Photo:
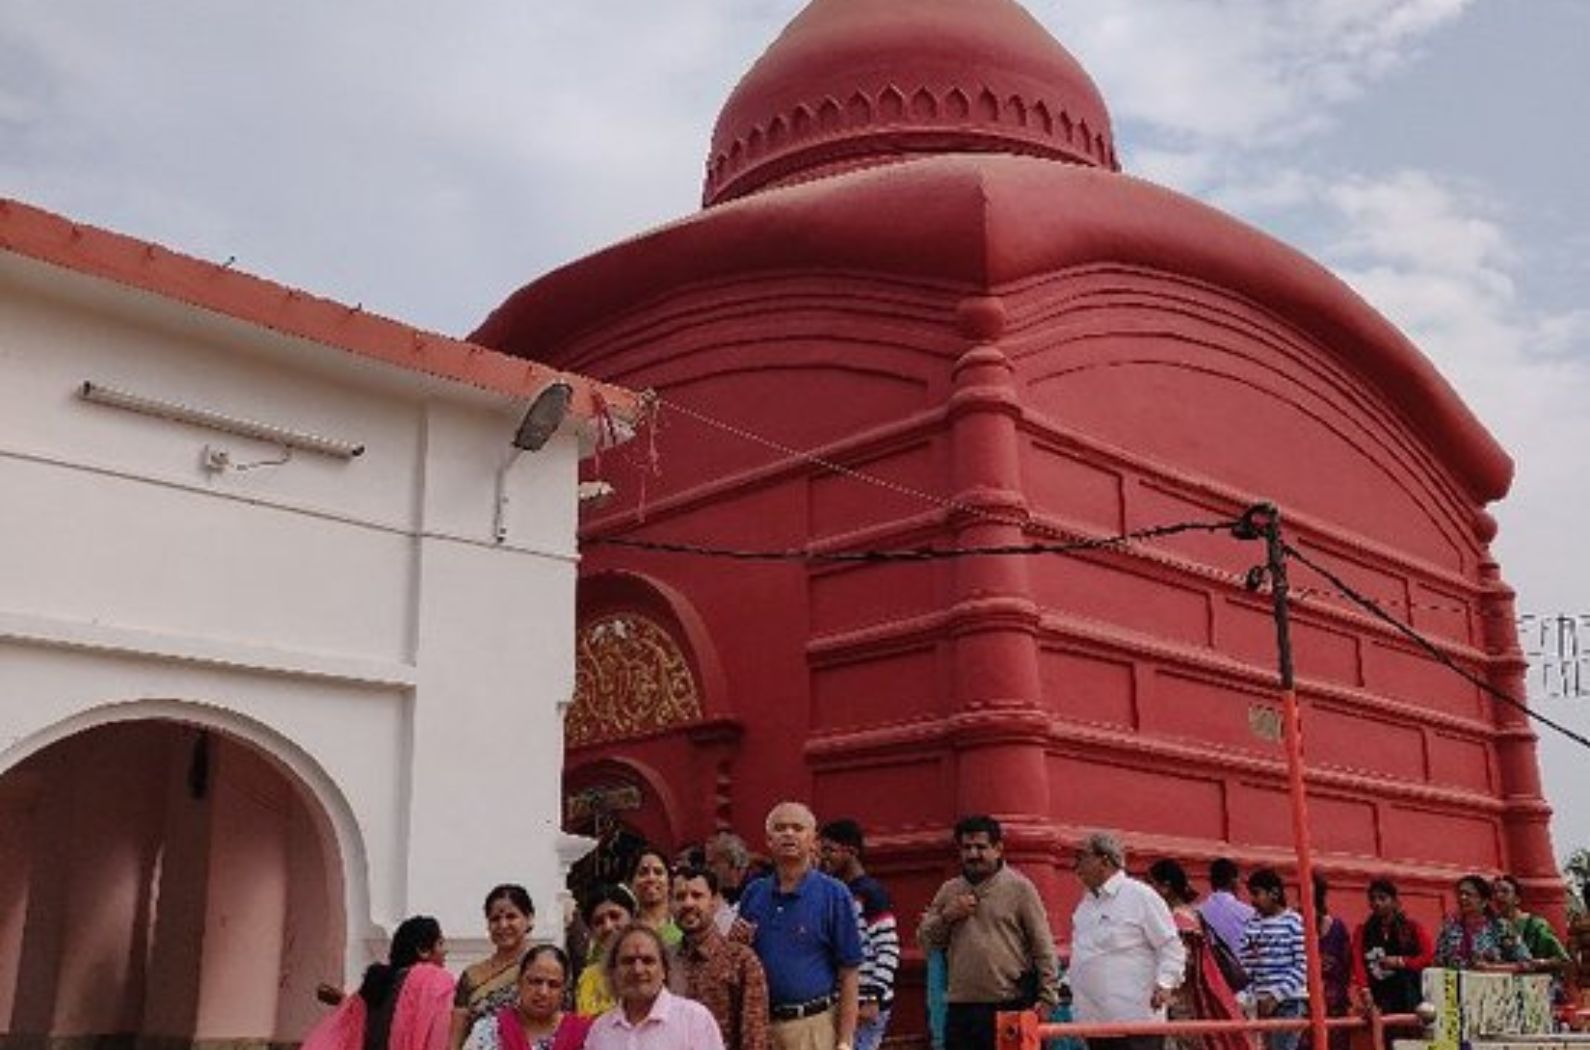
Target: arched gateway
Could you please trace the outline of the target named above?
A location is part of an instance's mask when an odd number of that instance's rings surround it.
[[[363,891],[363,851],[345,802],[321,771],[294,745],[257,723],[199,705],[151,701],[99,707],[24,740],[0,756],[0,914],[0,1030],[13,1045],[91,1039],[101,1046],[185,1045],[250,1037],[295,1042],[317,1016],[314,987],[343,980],[349,913],[364,914]]]

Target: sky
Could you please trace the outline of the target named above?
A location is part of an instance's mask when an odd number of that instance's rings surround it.
[[[588,0],[572,4],[497,0],[441,5],[415,0],[144,0],[8,0],[0,28],[0,194],[172,247],[445,333],[464,335],[513,289],[562,263],[698,208],[703,157],[716,112],[739,76],[801,6],[801,0]],[[1105,93],[1125,170],[1210,202],[1291,243],[1330,267],[1414,338],[1517,460],[1514,491],[1494,509],[1502,527],[1495,549],[1527,615],[1582,617],[1590,654],[1590,562],[1577,535],[1590,507],[1581,467],[1590,445],[1590,137],[1582,129],[1590,92],[1590,3],[1583,0],[1031,0],[1027,7],[1083,62]],[[1559,854],[1590,842],[1590,754],[1544,730],[1541,749]],[[1590,698],[1549,697],[1536,672],[1531,685],[1540,710],[1590,735]]]

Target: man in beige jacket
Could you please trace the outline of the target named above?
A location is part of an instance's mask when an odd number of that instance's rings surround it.
[[[1002,826],[989,816],[970,816],[956,823],[954,831],[963,873],[940,887],[918,928],[918,939],[926,949],[946,949],[948,961],[946,1045],[961,1050],[994,1050],[996,1013],[1030,1008],[1036,1003],[1052,1006],[1056,993],[1057,957],[1044,906],[1032,882],[1003,863]]]

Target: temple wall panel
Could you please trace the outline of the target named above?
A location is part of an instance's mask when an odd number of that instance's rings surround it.
[[[886,624],[931,612],[938,607],[941,589],[936,571],[928,565],[914,562],[895,562],[827,569],[812,574],[810,587],[811,621],[814,633],[826,634]]]
[[[1126,518],[1123,531],[1132,531],[1181,522],[1214,522],[1231,520],[1233,506],[1245,506],[1248,498],[1231,490],[1214,491],[1184,475],[1173,475],[1161,465],[1141,460],[1126,460],[1102,448],[1091,448],[1084,454],[1122,464]],[[1152,539],[1151,546],[1228,581],[1239,581],[1263,554],[1257,541],[1237,541],[1228,531],[1208,532],[1199,530]]]
[[[1483,706],[1476,687],[1426,656],[1394,643],[1372,640],[1364,645],[1364,685],[1369,690],[1428,709],[1465,718],[1489,718],[1489,706]]]
[[[944,712],[944,665],[937,647],[931,645],[912,650],[875,654],[866,659],[815,668],[812,674],[812,729],[825,731],[898,721],[903,710],[920,717],[929,717]]]
[[[1040,649],[1039,665],[1046,708],[1064,719],[1110,725],[1131,729],[1137,725],[1134,665],[1129,661],[1112,659],[1050,647]]]
[[[813,805],[818,814],[849,815],[877,835],[924,827],[926,815],[942,811],[953,804],[945,758],[928,753],[916,758],[872,762],[863,767],[821,769],[814,780]]]
[[[1410,604],[1404,608],[1393,607],[1390,611],[1409,622],[1422,633],[1476,646],[1483,644],[1483,632],[1476,630],[1477,618],[1476,604],[1451,588],[1434,586],[1415,579],[1411,586]]]
[[[1143,572],[1143,566],[1122,559],[1096,560],[1084,557],[1055,557],[1035,566],[1032,575],[1033,599],[1046,610],[1105,623],[1142,635],[1161,637],[1186,645],[1208,646],[1211,635],[1210,597],[1205,590],[1180,585],[1161,573]]]
[[[1372,717],[1361,711],[1339,705],[1310,702],[1304,727],[1307,753],[1311,765],[1333,767],[1412,781],[1425,781],[1427,773],[1423,733],[1418,727],[1407,723]]]
[[[1068,520],[1109,532],[1119,532],[1124,528],[1123,473],[1107,465],[1089,461],[1086,457],[1047,444],[1040,439],[1033,441],[1024,460],[1024,493],[1031,507],[1038,512],[1048,511],[1061,514]]]
[[[1055,423],[1170,468],[1231,485],[1388,543],[1435,564],[1463,572],[1475,563],[1465,518],[1451,484],[1378,394],[1344,368],[1330,347],[1323,347],[1276,316],[1223,292],[1176,278],[1143,272],[1110,271],[1059,274],[1024,290],[1025,325],[1014,342],[1034,408]],[[1299,460],[1279,458],[1283,450],[1307,449],[1306,470]]]
[[[942,356],[955,353],[957,342],[949,330],[955,301],[938,289],[863,273],[829,273],[749,274],[731,279],[673,289],[666,295],[604,318],[601,326],[570,338],[558,354],[561,367],[625,377],[613,380],[638,389],[670,377],[668,370],[699,354],[723,350],[741,359],[769,357],[768,346],[804,340],[840,344],[857,341]],[[705,367],[697,361],[689,366],[697,371]]]
[[[1429,734],[1430,778],[1432,782],[1451,785],[1488,793],[1496,790],[1494,761],[1490,745],[1483,740],[1456,736],[1448,733],[1433,732]]]
[[[1180,775],[1136,766],[1128,767],[1067,755],[1053,755],[1049,758],[1050,812],[1061,822],[1083,828],[1131,828],[1138,833],[1218,840],[1224,836],[1226,813],[1224,786],[1219,779]],[[1131,782],[1130,790],[1123,789],[1123,779]]]
[[[1033,378],[1031,390],[1036,407],[1056,420],[1110,443],[1131,446],[1135,452],[1272,499],[1282,506],[1340,522],[1361,533],[1384,537],[1438,564],[1460,569],[1463,560],[1449,539],[1431,522],[1418,490],[1413,491],[1344,434],[1313,415],[1299,399],[1243,379],[1211,373],[1201,354],[1189,361],[1157,360],[1134,342],[1116,347],[1094,366]],[[1288,447],[1309,449],[1306,467],[1276,462],[1277,446],[1265,434],[1286,434]],[[1361,498],[1345,502],[1339,497],[1345,492],[1359,493]]]
[[[1293,837],[1289,797],[1283,784],[1263,784],[1238,779],[1231,788],[1230,841],[1247,847],[1260,846],[1290,851]],[[1323,852],[1372,857],[1379,853],[1379,837],[1375,805],[1369,801],[1316,793],[1311,794],[1308,801],[1314,848]]]
[[[1207,677],[1189,675],[1160,667],[1152,674],[1151,686],[1139,700],[1142,732],[1161,737],[1186,739],[1242,751],[1279,755],[1279,749],[1274,740],[1261,737],[1254,730],[1254,708],[1269,712],[1276,708],[1277,698],[1272,691]]]
[[[849,533],[861,528],[921,514],[932,505],[915,493],[935,493],[943,470],[939,448],[929,441],[920,441],[906,448],[891,450],[875,457],[849,460],[845,466],[865,473],[872,481],[862,484],[851,476],[823,471],[814,472],[809,483],[809,534],[815,538]]]
[[[1385,807],[1383,832],[1387,849],[1411,861],[1459,866],[1467,870],[1496,870],[1504,867],[1500,843],[1500,830],[1495,818],[1441,811],[1394,803]]]

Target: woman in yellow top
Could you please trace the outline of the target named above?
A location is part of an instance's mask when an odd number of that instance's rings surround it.
[[[530,946],[528,938],[534,924],[534,906],[526,890],[518,884],[502,884],[493,888],[485,898],[484,911],[489,937],[495,950],[491,956],[465,969],[456,986],[451,1037],[454,1050],[460,1047],[469,1031],[480,1018],[491,1015],[501,1006],[516,1001],[520,963]]]
[[[616,1001],[608,983],[604,968],[605,956],[616,933],[633,922],[637,909],[635,899],[628,887],[620,884],[605,884],[597,887],[583,903],[581,914],[590,934],[588,958],[577,980],[575,1002],[577,1014],[584,1017],[596,1017],[613,1007]]]

